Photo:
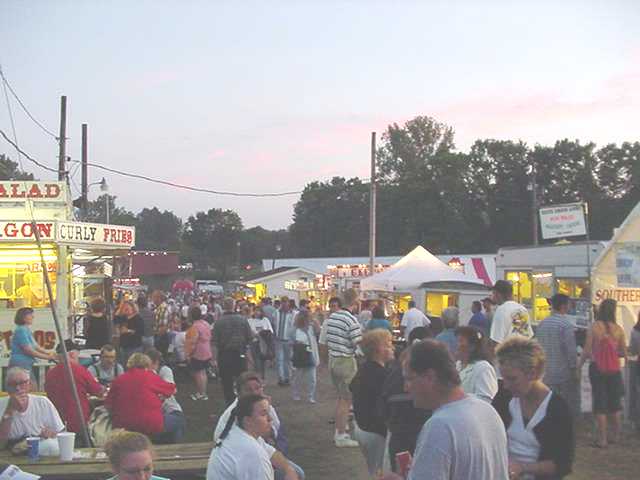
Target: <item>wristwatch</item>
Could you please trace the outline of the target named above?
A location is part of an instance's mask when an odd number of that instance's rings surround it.
[[[13,418],[13,414],[9,413],[4,413],[2,417],[2,421],[5,421]]]

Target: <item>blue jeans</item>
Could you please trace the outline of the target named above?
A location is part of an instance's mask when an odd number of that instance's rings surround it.
[[[300,368],[295,368],[293,375],[293,397],[297,399],[301,396],[302,390],[306,390],[308,400],[315,400],[316,384],[316,366]]]
[[[277,339],[276,338],[275,345],[276,363],[279,382],[287,381],[288,382],[290,378],[291,362],[292,349],[291,342]]]
[[[178,443],[182,440],[186,424],[185,417],[182,411],[173,410],[175,411],[163,412],[164,429],[162,433],[158,435],[153,439],[158,443],[173,444]]]

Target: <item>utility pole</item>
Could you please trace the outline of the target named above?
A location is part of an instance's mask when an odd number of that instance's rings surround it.
[[[83,221],[86,219],[88,207],[88,152],[87,124],[82,124],[82,138],[81,161],[81,218]]]
[[[64,181],[66,178],[66,118],[67,96],[61,96],[60,124],[59,139],[58,137],[59,145],[59,155],[58,178],[59,181]]]
[[[375,273],[376,239],[376,167],[375,163],[376,159],[376,132],[372,132],[371,137],[371,162],[370,185],[370,220],[369,243],[369,248],[370,266],[369,274],[372,275]]]
[[[532,194],[532,225],[533,245],[536,246],[538,245],[538,210],[537,187],[537,174],[535,164],[536,163],[532,162],[532,181],[530,185]]]

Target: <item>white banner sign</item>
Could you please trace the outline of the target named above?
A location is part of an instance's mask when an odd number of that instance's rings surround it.
[[[625,287],[636,288],[640,287],[640,243],[629,243],[620,245],[616,249],[616,270],[618,287]]]
[[[130,248],[134,246],[135,242],[135,227],[114,225],[74,222],[58,222],[56,227],[58,243],[64,244],[96,246],[120,246],[124,248]]]
[[[0,221],[0,242],[5,242],[34,241],[36,240],[31,221]],[[36,222],[36,227],[40,235],[41,241],[49,241],[55,239],[55,222],[51,221],[40,222]]]
[[[28,199],[35,201],[63,203],[67,202],[65,182],[48,182],[26,181],[0,181],[0,202],[20,202]]]
[[[36,227],[43,242],[49,242],[54,241],[60,244],[88,246],[101,246],[131,248],[135,245],[135,227],[76,222],[37,221]],[[0,242],[35,242],[36,239],[31,221],[0,221]]]
[[[539,211],[541,230],[543,239],[548,239],[586,235],[586,229],[583,206],[580,202],[575,204],[568,204],[541,208]]]

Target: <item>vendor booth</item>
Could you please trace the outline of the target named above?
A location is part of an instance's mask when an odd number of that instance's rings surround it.
[[[499,249],[496,261],[497,278],[510,281],[513,286],[514,300],[525,306],[529,311],[534,324],[537,324],[550,314],[550,309],[547,299],[557,293],[567,294],[572,300],[570,313],[574,316],[578,327],[586,328],[589,322],[590,298],[589,273],[595,266],[596,260],[605,247],[605,242],[596,241],[586,242],[569,242],[564,240],[554,244],[522,247],[511,247]]]
[[[440,317],[444,309],[450,306],[457,306],[460,310],[460,324],[466,324],[471,316],[471,305],[474,300],[479,300],[487,296],[488,288],[483,281],[474,276],[469,275],[444,263],[421,246],[417,247],[396,263],[382,272],[361,280],[360,287],[363,292],[371,292],[367,295],[370,299],[376,296],[388,297],[391,293],[395,300],[395,308],[400,312],[407,311],[408,301],[413,298],[417,307],[430,317]]]
[[[628,216],[619,228],[615,230],[612,240],[596,259],[592,272],[593,288],[592,297],[592,304],[597,305],[607,298],[611,298],[617,301],[618,309],[617,321],[624,329],[628,338],[632,328],[636,324],[640,310],[640,202]]]
[[[276,269],[245,277],[242,281],[243,286],[248,288],[252,292],[249,299],[257,303],[264,297],[278,298],[284,296],[295,300],[297,304],[301,299],[312,299],[316,301],[321,301],[327,290],[323,276],[319,275],[312,271],[301,267],[281,267]]]
[[[112,268],[106,261],[129,250],[135,243],[135,231],[133,227],[74,222],[71,203],[66,182],[44,182],[22,181],[18,182],[0,182],[0,327],[3,339],[0,343],[0,368],[8,364],[16,310],[21,307],[31,307],[35,309],[34,322],[32,328],[35,340],[45,349],[54,349],[58,341],[50,305],[54,306],[62,325],[64,335],[71,335],[74,315],[83,314],[88,302],[94,297],[101,296],[109,301]],[[47,293],[43,268],[31,218],[36,218],[35,226],[40,237],[48,275],[52,284],[52,300]]]

